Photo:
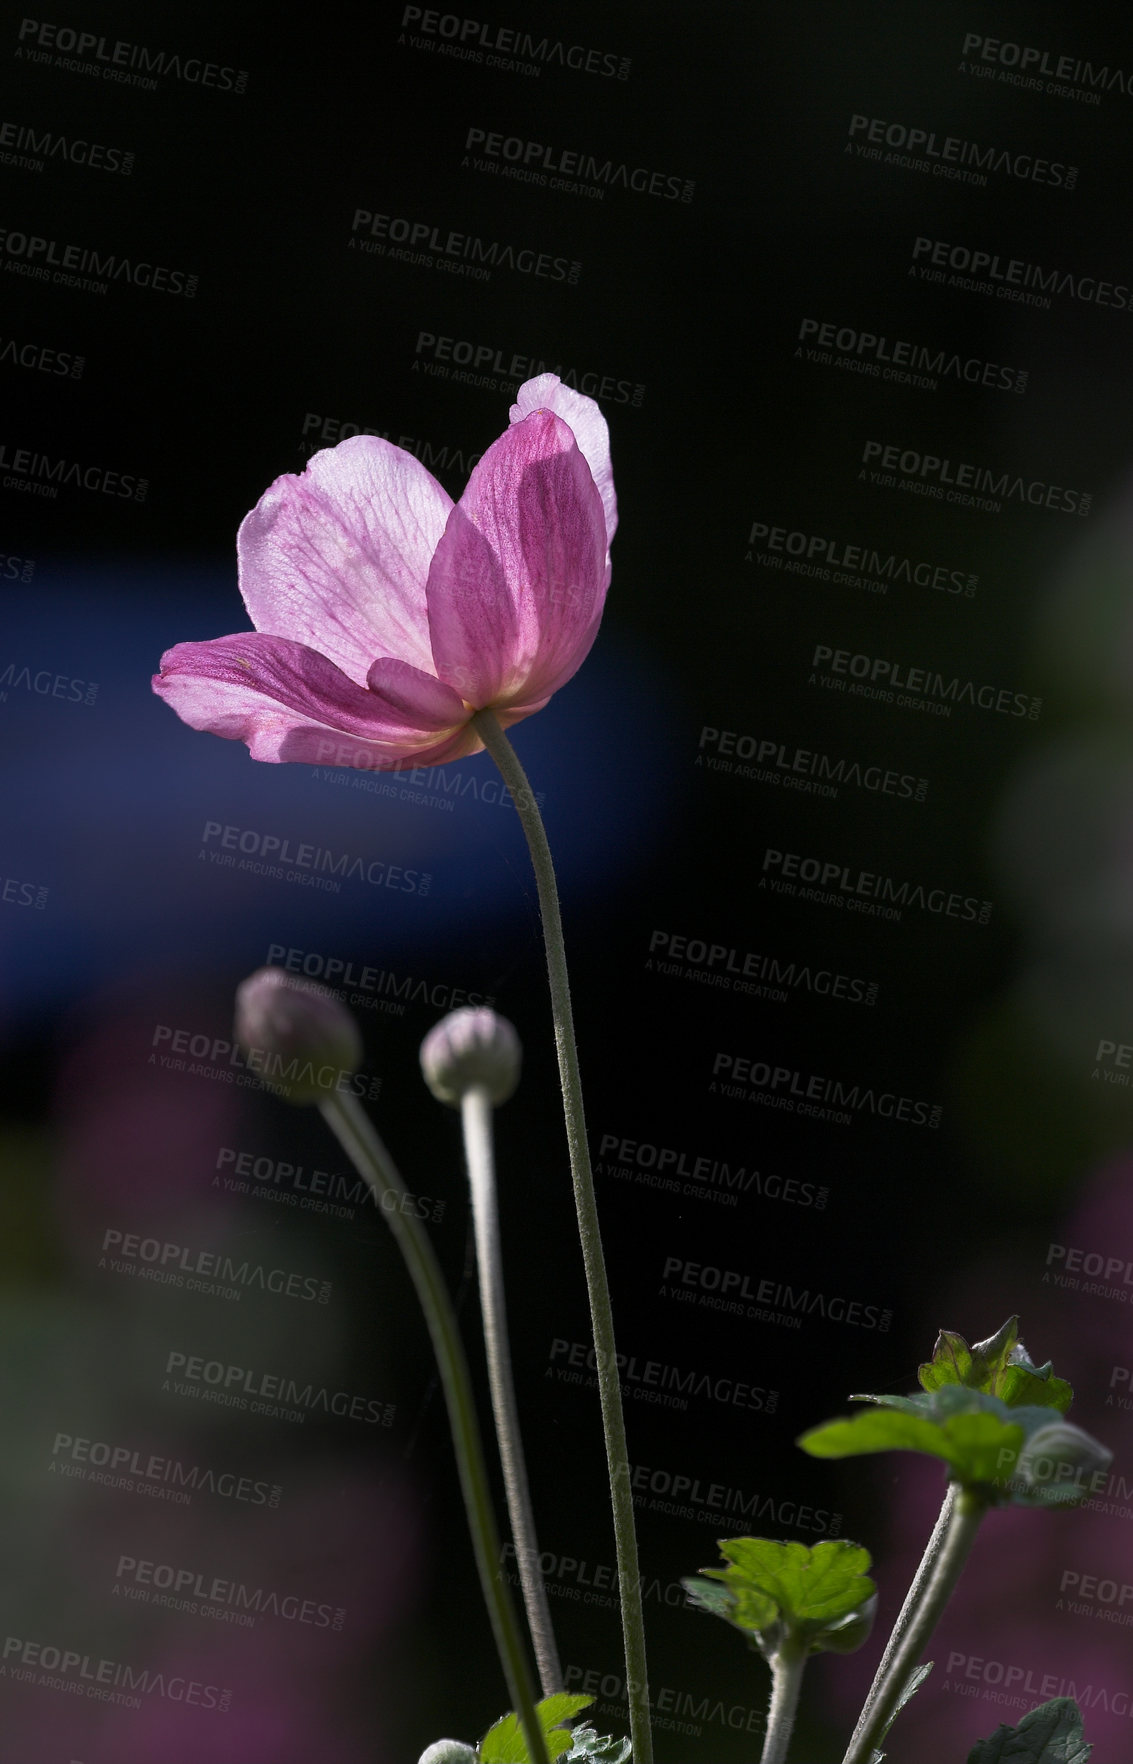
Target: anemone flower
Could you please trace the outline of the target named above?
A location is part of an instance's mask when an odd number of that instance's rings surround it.
[[[165,653],[153,687],[191,727],[246,742],[253,759],[379,769],[436,764],[479,752],[483,744],[469,720],[489,708],[504,728],[540,710],[581,665],[597,634],[610,575],[609,546],[617,519],[606,423],[596,403],[547,373],[521,386],[507,429],[481,456],[457,504],[413,455],[377,437],[359,435],[314,455],[302,475],[280,476],[241,525],[237,540],[240,588],[254,631],[205,641],[179,643]]]

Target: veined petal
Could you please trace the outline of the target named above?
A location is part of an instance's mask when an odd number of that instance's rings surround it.
[[[547,373],[523,383],[508,416],[513,425],[539,409],[551,410],[568,424],[589,467],[602,500],[607,536],[607,553],[617,527],[617,506],[610,455],[608,426],[599,406],[595,400],[564,385],[555,373]]]
[[[591,645],[604,604],[606,539],[601,499],[589,469],[565,421],[543,409],[513,425],[482,456],[434,554],[426,589],[435,673],[473,706],[542,700],[574,673]]]
[[[309,646],[327,656],[360,687],[376,657],[397,657],[431,672],[425,588],[430,562],[453,505],[450,497],[414,456],[377,437],[357,436],[312,456],[303,474],[280,476],[241,525],[237,540],[241,592],[256,630]]]
[[[396,660],[383,659],[374,663],[369,671],[367,687],[397,714],[401,714],[416,727],[441,730],[467,721],[470,714],[459,694],[433,675]]]
[[[477,750],[479,744],[463,726],[455,730],[438,725],[432,705],[425,722],[417,722],[404,701],[400,704],[360,686],[317,651],[283,638],[252,632],[199,643],[181,643],[166,652],[152,687],[191,727],[245,742],[254,759],[276,763],[288,761],[386,770],[407,764],[429,764]]]

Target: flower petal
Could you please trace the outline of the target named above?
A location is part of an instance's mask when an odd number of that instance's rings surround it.
[[[607,552],[618,525],[617,508],[610,455],[608,426],[599,406],[595,400],[564,385],[554,373],[547,373],[523,383],[508,416],[513,425],[539,409],[551,410],[568,424],[589,467],[602,500],[607,536]]]
[[[594,639],[606,594],[606,534],[601,500],[590,471],[565,421],[544,409],[514,424],[482,456],[435,552],[426,588],[435,672],[475,707],[542,702],[579,667]]]
[[[406,685],[402,683],[399,702],[359,686],[317,651],[283,638],[252,632],[199,643],[180,643],[165,653],[153,689],[192,727],[246,742],[254,759],[275,763],[290,761],[372,769],[393,769],[406,764],[430,764],[479,750],[479,742],[463,724],[456,729],[438,723],[436,694],[427,700],[425,721],[415,721]],[[452,694],[457,716],[464,710]]]
[[[425,586],[430,562],[453,504],[451,498],[414,456],[376,436],[357,436],[312,456],[303,474],[280,476],[242,523],[237,539],[241,589],[250,618],[260,632],[291,639],[324,653],[360,687],[371,664],[378,657],[398,657],[431,672]]]
[[[414,726],[425,729],[443,729],[468,720],[469,712],[458,693],[433,675],[396,660],[382,659],[375,662],[369,671],[368,686],[371,691]]]

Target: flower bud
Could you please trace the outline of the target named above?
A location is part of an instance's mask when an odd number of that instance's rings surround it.
[[[458,1108],[466,1091],[473,1086],[484,1086],[493,1105],[500,1105],[512,1095],[518,1085],[522,1055],[521,1044],[513,1025],[490,1009],[465,1007],[448,1014],[430,1031],[421,1045],[420,1056],[423,1075],[432,1094],[440,1101]]]
[[[286,1100],[299,1104],[321,1101],[336,1089],[347,1088],[345,1082],[362,1061],[361,1036],[353,1017],[335,996],[275,966],[259,969],[236,989],[235,1038],[247,1055],[249,1067]]]
[[[477,1752],[471,1747],[461,1742],[450,1739],[443,1739],[429,1745],[419,1759],[418,1764],[477,1764]]]
[[[1011,1487],[1018,1504],[1052,1506],[1078,1504],[1097,1488],[1094,1478],[1100,1475],[1103,1479],[1112,1461],[1112,1452],[1078,1427],[1055,1414],[1049,1424],[1040,1427],[1030,1435],[1021,1449]]]

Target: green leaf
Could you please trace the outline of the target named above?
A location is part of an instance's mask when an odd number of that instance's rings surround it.
[[[833,1420],[801,1436],[797,1443],[815,1457],[842,1457],[892,1449],[918,1451],[944,1460],[954,1480],[992,1493],[995,1501],[1031,1506],[1064,1506],[1078,1503],[1091,1492],[1091,1476],[1107,1467],[1113,1454],[1046,1405],[1011,1405],[995,1396],[952,1383],[904,1400],[885,1396],[857,1398],[876,1405],[869,1413]]]
[[[1072,1402],[1073,1390],[1066,1381],[1054,1376],[1051,1361],[1040,1367],[1032,1362],[1018,1336],[1018,1316],[1013,1314],[993,1336],[970,1347],[957,1332],[940,1330],[931,1361],[921,1365],[917,1376],[924,1390],[934,1391],[945,1385],[958,1385],[997,1397],[1012,1407],[1026,1405],[1052,1407],[1065,1414]]]
[[[901,1709],[906,1705],[923,1683],[933,1668],[934,1662],[930,1661],[917,1666],[910,1674],[894,1707],[878,1737],[883,1738],[888,1733]],[[883,1764],[885,1754],[874,1749],[869,1764]]]
[[[776,1609],[773,1601],[758,1594],[750,1594],[742,1599],[739,1592],[713,1580],[697,1577],[687,1577],[681,1582],[694,1603],[750,1633],[756,1633],[770,1628],[776,1620]],[[720,1570],[709,1570],[705,1572],[719,1574]]]
[[[1072,1698],[1057,1698],[1029,1712],[1015,1728],[1000,1726],[990,1738],[978,1742],[969,1753],[968,1764],[1086,1764],[1093,1749],[1084,1739],[1081,1712]]]
[[[590,1705],[595,1700],[591,1696],[563,1692],[547,1697],[536,1704],[536,1713],[543,1732],[551,1764],[570,1750],[573,1744],[571,1731],[560,1728],[560,1724]],[[531,1764],[518,1717],[512,1712],[495,1722],[480,1744],[479,1753],[482,1764]]]
[[[810,1653],[827,1648],[847,1653],[863,1643],[871,1627],[876,1601],[874,1584],[864,1572],[871,1565],[868,1552],[847,1540],[831,1540],[813,1546],[749,1537],[721,1541],[718,1547],[730,1565],[725,1569],[705,1569],[703,1578],[684,1582],[694,1600],[740,1629],[767,1655],[776,1652],[785,1634],[807,1642]]]
[[[573,1730],[571,1751],[566,1754],[565,1764],[570,1764],[574,1760],[589,1760],[593,1764],[630,1764],[631,1754],[631,1742],[628,1738],[620,1740],[611,1736],[599,1736],[592,1726],[581,1724]]]
[[[1025,1436],[1023,1428],[981,1408],[935,1418],[885,1408],[829,1422],[801,1435],[797,1443],[814,1457],[837,1458],[889,1450],[910,1450],[932,1455],[947,1463],[954,1479],[968,1485],[993,1483],[1014,1470]]]

